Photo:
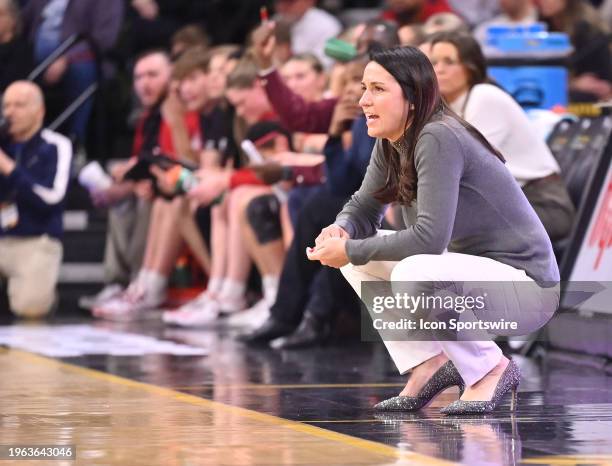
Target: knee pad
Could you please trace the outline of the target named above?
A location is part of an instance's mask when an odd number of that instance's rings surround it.
[[[252,228],[259,243],[264,244],[278,239],[282,237],[282,232],[280,220],[280,204],[275,195],[265,195],[254,198],[248,205],[246,212],[248,222]]]

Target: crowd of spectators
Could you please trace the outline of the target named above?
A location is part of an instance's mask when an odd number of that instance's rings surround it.
[[[358,313],[358,299],[339,271],[308,260],[305,253],[322,227],[329,225],[363,180],[374,143],[359,105],[362,73],[370,50],[401,45],[420,47],[434,65],[442,95],[454,111],[477,128],[500,152],[554,241],[567,236],[574,222],[574,208],[559,175],[559,167],[543,140],[535,134],[523,109],[488,76],[482,49],[488,25],[545,22],[550,30],[567,32],[574,48],[569,64],[571,97],[580,101],[607,100],[612,96],[608,19],[609,1],[597,6],[585,0],[406,0],[318,2],[311,0],[238,1],[140,0],[0,0],[0,95],[6,91],[3,107],[8,121],[0,139],[0,206],[3,214],[0,248],[16,251],[15,241],[35,236],[52,242],[53,282],[60,256],[61,226],[56,225],[66,187],[65,165],[72,153],[64,137],[42,127],[46,96],[47,124],[94,85],[98,92],[84,97],[59,130],[92,160],[124,159],[106,167],[113,182],[90,193],[94,206],[109,212],[105,256],[106,285],[98,294],[80,301],[98,319],[133,320],[166,305],[171,274],[180,255],[188,254],[206,278],[206,288],[192,300],[162,313],[165,324],[186,327],[208,326],[220,319],[243,330],[240,339],[250,344],[270,344],[276,348],[295,348],[319,343],[330,337],[339,312]],[[48,289],[36,303],[23,303],[23,284],[3,260],[8,255],[0,253],[0,276],[8,279],[14,313],[38,317],[53,308]],[[30,105],[31,131],[17,131],[19,104]],[[48,174],[23,162],[39,146]],[[391,205],[384,220],[388,229],[407,228]],[[347,22],[349,6],[365,15],[362,20]],[[253,291],[252,269],[256,269],[261,292]],[[118,142],[128,134],[132,137],[131,150]],[[37,246],[49,254],[51,246],[44,242]],[[73,45],[56,53],[68,39]],[[40,270],[31,277],[40,282]]]

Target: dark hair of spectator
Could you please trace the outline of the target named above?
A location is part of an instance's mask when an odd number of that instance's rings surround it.
[[[160,55],[166,59],[170,64],[171,58],[167,50],[162,48],[155,48],[153,49],[149,49],[142,52],[137,55],[134,61],[134,65],[135,65],[142,60],[150,56],[155,55]]]
[[[313,70],[318,74],[323,73],[324,69],[321,62],[314,54],[305,52],[306,53],[301,53],[292,55],[287,62],[296,61],[300,61],[308,63]]]
[[[210,64],[213,58],[220,55],[224,56],[228,58],[240,48],[234,45],[221,45],[210,49],[205,49],[201,47],[194,47],[187,50],[178,58],[173,67],[173,78],[179,80],[183,79],[193,72],[197,70],[207,73],[210,71]]]
[[[485,147],[494,155],[503,161],[501,154],[472,126],[449,109],[441,97],[434,69],[430,61],[417,47],[397,47],[389,49],[384,49],[371,53],[370,59],[384,68],[400,85],[403,95],[410,107],[402,142],[407,148],[407,157],[400,156],[387,139],[382,140],[383,155],[386,163],[386,184],[373,195],[384,204],[398,201],[402,204],[409,205],[416,199],[418,179],[414,162],[415,151],[419,136],[427,123],[440,119],[444,115],[449,115],[456,119]]]
[[[172,48],[178,43],[186,45],[185,50],[194,47],[208,48],[209,42],[209,38],[201,27],[195,24],[191,24],[183,27],[173,34],[171,41]]]
[[[206,73],[208,70],[210,59],[209,53],[203,47],[192,47],[184,51],[173,65],[173,78],[179,80],[183,80],[194,71],[198,70]]]
[[[238,63],[233,71],[227,77],[226,89],[249,89],[253,87],[258,79],[258,69],[253,60],[248,57],[243,57]]]
[[[212,58],[218,55],[222,55],[229,59],[240,58],[235,56],[235,54],[240,53],[241,47],[237,45],[231,44],[222,44],[224,45],[219,45],[212,48],[208,50],[209,59],[212,60]]]
[[[555,20],[556,30],[567,33],[573,41],[576,25],[581,22],[585,22],[589,23],[597,29],[604,32],[608,32],[608,29],[598,15],[597,10],[592,6],[583,0],[565,0],[565,6]],[[544,18],[550,23],[553,18]]]
[[[480,46],[476,39],[470,34],[458,32],[438,32],[429,39],[432,47],[438,43],[450,43],[456,48],[461,65],[465,68],[468,74],[468,80],[470,88],[481,83],[488,82],[487,73],[486,62]]]

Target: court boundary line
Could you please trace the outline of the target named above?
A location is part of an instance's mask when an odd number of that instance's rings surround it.
[[[332,431],[315,426],[236,406],[230,405],[184,393],[168,388],[130,379],[93,369],[83,367],[56,359],[43,356],[14,348],[9,348],[8,352],[42,365],[54,366],[60,369],[109,383],[140,390],[153,394],[210,410],[220,410],[258,421],[290,429],[297,432],[340,443],[376,454],[400,460],[405,460],[411,464],[416,461],[421,464],[446,466],[451,465],[457,465],[458,463],[429,456],[414,452],[404,451],[376,442]]]

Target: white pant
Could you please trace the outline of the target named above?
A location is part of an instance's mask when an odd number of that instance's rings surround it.
[[[341,269],[344,276],[361,298],[361,281],[421,282],[525,282],[530,293],[510,293],[505,289],[500,300],[493,302],[505,317],[517,316],[521,320],[520,327],[524,334],[537,330],[551,318],[558,306],[558,289],[541,293],[537,284],[522,271],[488,258],[463,254],[445,252],[440,255],[419,255],[408,257],[399,262],[383,261],[372,261],[359,267],[349,264]],[[498,363],[502,356],[501,349],[492,341],[389,341],[382,338],[396,366],[401,374],[442,352],[454,363],[467,385],[472,385],[483,377]],[[524,306],[534,308],[525,312]],[[387,234],[380,230],[379,235]]]
[[[8,290],[9,304],[13,312],[22,317],[40,317],[48,313],[55,299],[55,290],[62,258],[63,251],[61,243],[57,240],[44,235],[39,237],[6,237],[0,238],[0,276],[8,277]]]

